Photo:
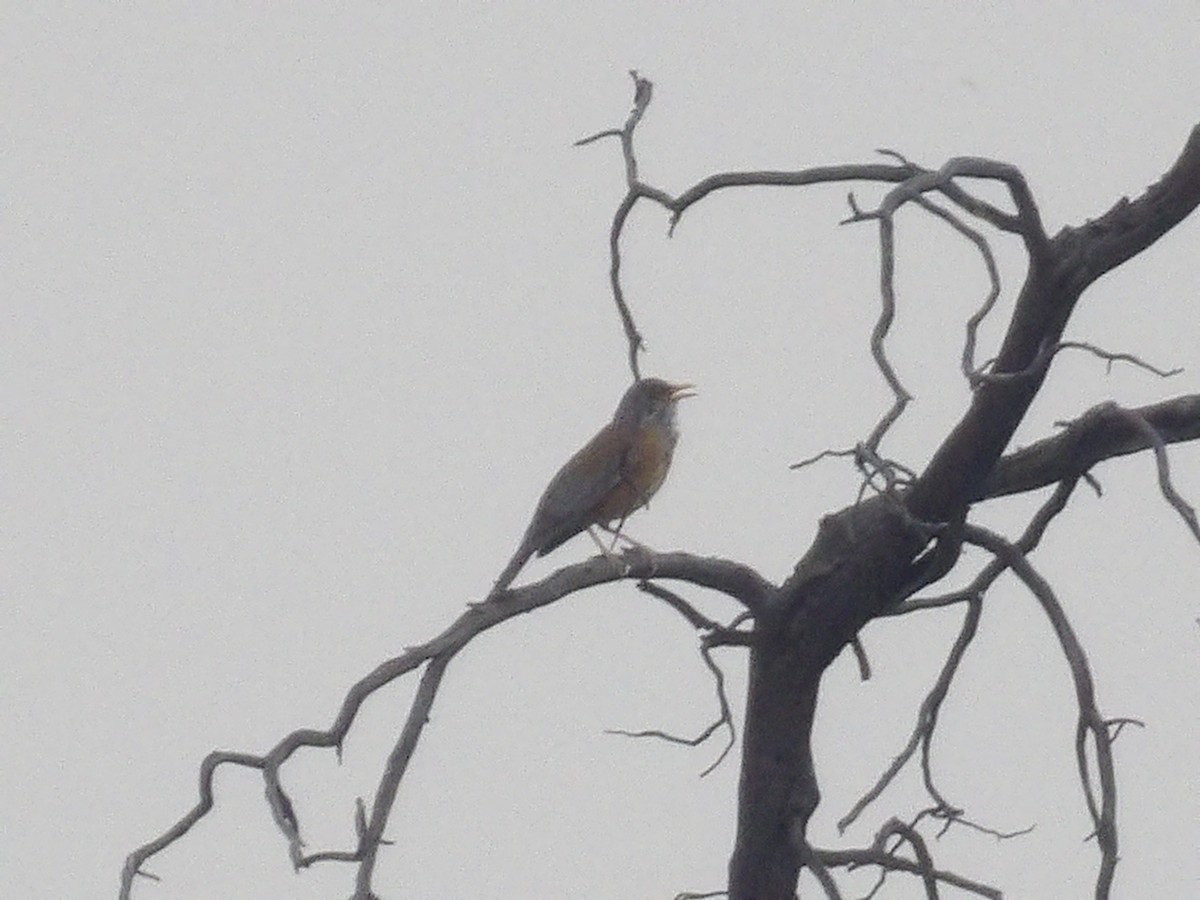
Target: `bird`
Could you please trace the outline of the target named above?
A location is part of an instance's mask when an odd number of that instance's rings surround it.
[[[647,504],[665,480],[679,435],[675,422],[678,401],[695,395],[692,383],[674,383],[651,377],[636,380],[623,395],[611,420],[561,467],[544,490],[519,546],[493,586],[489,600],[504,592],[531,556],[543,556],[586,529],[599,542],[591,528],[596,524],[614,533],[614,541],[628,515]]]

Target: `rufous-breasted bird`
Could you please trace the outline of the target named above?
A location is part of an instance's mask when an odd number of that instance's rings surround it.
[[[489,599],[505,590],[531,555],[543,556],[569,539],[596,524],[618,534],[627,516],[646,505],[665,480],[679,434],[675,424],[677,402],[694,394],[691,383],[672,383],[656,378],[637,380],[624,394],[611,421],[562,466],[543,493],[519,547],[494,584]]]

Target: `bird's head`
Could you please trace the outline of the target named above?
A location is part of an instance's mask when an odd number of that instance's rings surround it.
[[[693,383],[672,383],[659,378],[644,378],[637,381],[627,390],[619,404],[614,418],[616,422],[639,425],[656,421],[669,426],[673,423],[677,403],[681,400],[696,395]]]

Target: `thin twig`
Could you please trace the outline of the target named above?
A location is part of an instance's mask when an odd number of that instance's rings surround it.
[[[882,208],[896,209],[914,196],[934,190],[938,190],[969,213],[1004,231],[1020,235],[1032,256],[1039,257],[1045,252],[1048,241],[1036,204],[1021,171],[1013,165],[976,157],[957,157],[948,161],[936,172],[915,167],[918,171],[898,189],[893,191]],[[954,182],[959,177],[978,178],[1006,183],[1017,211],[1015,215],[1003,212],[994,206],[970,194]]]
[[[1031,379],[1039,375],[1055,356],[1061,351],[1071,349],[1085,351],[1106,361],[1106,371],[1110,373],[1114,362],[1124,362],[1163,378],[1168,378],[1183,373],[1183,368],[1163,369],[1150,364],[1134,354],[1108,351],[1091,343],[1078,341],[1062,341],[1054,344],[1044,343],[1028,366],[1019,371],[995,373],[985,371],[992,361],[987,361],[980,369],[968,372],[967,376],[974,387],[982,383],[994,383]]]
[[[837,458],[854,457],[857,452],[857,448],[852,447],[843,449],[826,449],[816,454],[789,465],[789,469],[796,470],[809,466],[828,458]]]
[[[850,642],[858,667],[861,681],[865,682],[871,680],[872,672],[870,662],[860,638],[856,634]]]
[[[610,286],[628,344],[628,360],[635,381],[640,378],[638,353],[645,348],[644,340],[637,327],[624,295],[620,277],[621,262],[620,241],[626,220],[639,198],[646,197],[661,202],[671,199],[664,194],[639,182],[638,167],[633,141],[634,132],[646,111],[653,95],[653,84],[640,76],[636,70],[629,70],[635,89],[633,106],[622,129],[607,129],[575,142],[575,146],[584,146],[605,137],[616,137],[620,139],[626,173],[627,193],[617,208],[610,230]]]
[[[961,810],[947,808],[940,805],[923,810],[918,816],[918,820],[925,817],[942,820],[942,824],[936,836],[939,840],[954,826],[960,826],[994,838],[998,841],[1014,839],[1032,833],[1036,828],[1036,822],[1023,828],[1007,831],[1003,831],[980,824],[966,817]]]
[[[1114,743],[1126,726],[1134,726],[1145,729],[1145,722],[1137,718],[1125,717],[1114,717],[1106,720],[1106,724],[1111,730],[1110,740]]]
[[[896,305],[894,286],[895,256],[894,247],[894,224],[892,212],[884,210],[884,206],[874,212],[866,213],[859,209],[851,194],[849,198],[852,214],[843,224],[873,219],[878,221],[880,249],[880,312],[870,338],[870,346],[873,359],[893,394],[893,404],[877,423],[863,444],[866,450],[877,454],[880,443],[887,432],[903,413],[912,396],[901,383],[886,353],[884,342],[894,321]],[[896,188],[893,193],[902,189]]]
[[[977,249],[982,257],[989,280],[989,289],[982,304],[967,320],[961,365],[964,374],[970,382],[974,366],[974,358],[977,342],[978,330],[983,321],[994,307],[1001,293],[1001,285],[998,267],[989,243],[980,232],[962,222],[960,218],[922,195],[916,198],[916,202],[924,209],[947,222],[953,228],[969,240]]]
[[[723,726],[728,729],[729,739],[715,761],[700,773],[700,777],[705,777],[715,770],[726,757],[736,743],[736,727],[733,722],[732,713],[726,692],[724,674],[712,658],[710,648],[701,645],[700,651],[702,658],[714,679],[715,689],[719,707],[719,716],[697,735],[690,738],[679,736],[657,729],[634,731],[619,729],[606,729],[604,733],[634,738],[653,738],[676,744],[695,747],[703,743]]]
[[[814,848],[814,852],[826,867],[859,868],[865,866],[876,866],[885,871],[921,875],[922,871],[918,863],[891,854],[879,848],[868,848],[831,850]],[[993,900],[1002,900],[1004,894],[998,889],[945,870],[933,869],[933,875],[941,883]]]
[[[699,631],[715,632],[725,630],[721,624],[705,616],[675,592],[651,581],[641,580],[636,584],[639,590],[665,602],[686,619],[692,627]]]

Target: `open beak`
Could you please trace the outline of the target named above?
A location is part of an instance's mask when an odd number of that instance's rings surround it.
[[[697,392],[693,389],[696,385],[689,383],[679,383],[672,385],[670,400],[674,402],[691,397],[697,396]]]

